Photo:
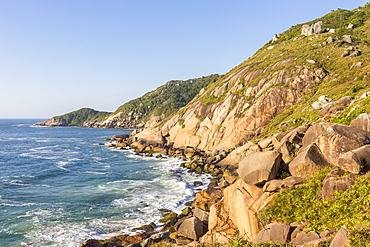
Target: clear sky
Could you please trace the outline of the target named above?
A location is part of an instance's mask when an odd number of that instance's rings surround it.
[[[294,25],[313,20],[339,8],[351,10],[365,4],[367,0],[253,0],[99,0],[0,0],[0,118],[48,118],[85,107],[90,107],[97,110],[112,111],[125,102],[143,95],[170,80],[195,78],[215,73],[224,74],[248,58],[272,38],[273,34],[282,32]]]

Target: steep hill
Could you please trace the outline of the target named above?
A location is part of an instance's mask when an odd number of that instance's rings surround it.
[[[154,116],[154,120],[164,119],[174,114],[182,107],[189,103],[199,91],[210,83],[215,81],[219,77],[216,73],[208,76],[204,76],[200,78],[185,80],[172,80],[152,91],[136,99],[130,101],[118,107],[114,113],[100,112],[91,109],[85,108],[73,112],[58,116],[39,124],[39,125],[50,126],[80,126],[102,128],[141,128]]]
[[[333,102],[347,96],[357,99],[369,89],[368,72],[370,67],[369,63],[370,19],[370,4],[351,11],[340,9],[308,23],[297,25],[279,35],[265,45],[250,58],[239,65],[210,85],[203,91],[188,105],[182,109],[173,117],[157,129],[157,135],[165,137],[168,143],[173,143],[175,147],[184,146],[191,146],[206,150],[222,149],[226,150],[237,145],[242,145],[256,136],[266,135],[304,124],[308,124],[321,120],[345,123],[367,110],[364,101],[348,105],[352,102],[340,102],[323,112],[321,108],[311,106],[320,96],[327,95],[326,103]],[[145,141],[146,137],[145,131],[138,136]],[[155,130],[151,129],[147,132],[153,135]]]

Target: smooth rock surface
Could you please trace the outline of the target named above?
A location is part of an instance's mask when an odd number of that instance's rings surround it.
[[[280,166],[282,154],[276,151],[266,151],[264,152],[250,153],[244,158],[239,162],[238,174],[245,183],[254,185],[263,184],[268,181],[275,178],[278,170]]]

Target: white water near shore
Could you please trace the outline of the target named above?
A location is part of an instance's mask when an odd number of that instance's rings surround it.
[[[113,135],[128,134],[127,130],[106,129],[31,127],[35,120],[0,120],[0,223],[0,246],[77,246],[85,240],[91,238],[103,239],[120,234],[131,233],[131,229],[153,221],[157,223],[161,216],[159,209],[165,208],[179,213],[183,208],[186,201],[192,200],[195,192],[207,186],[209,175],[195,175],[180,167],[181,160],[174,158],[159,159],[135,155],[131,150],[120,150],[97,145]],[[203,181],[203,186],[193,186],[193,181]]]

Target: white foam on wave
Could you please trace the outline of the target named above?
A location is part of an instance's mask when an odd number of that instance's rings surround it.
[[[80,172],[78,173],[92,174],[100,174],[101,175],[108,174],[108,172],[103,172],[89,171],[83,171],[85,172]]]
[[[43,139],[39,140],[36,140],[36,142],[41,143],[48,143],[52,141],[53,140],[47,139]]]
[[[6,180],[3,181],[11,185],[21,186],[25,186],[40,187],[53,187],[49,185],[39,184],[34,184],[26,183],[21,180],[16,180],[18,179],[12,180],[10,180],[10,181],[6,179]]]
[[[65,167],[65,166],[69,164],[69,162],[67,161],[60,161],[56,162],[58,168],[62,170],[68,171],[70,172],[71,170]]]

